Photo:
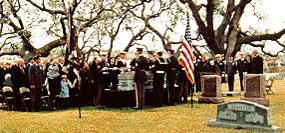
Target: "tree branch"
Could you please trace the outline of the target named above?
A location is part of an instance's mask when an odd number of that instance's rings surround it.
[[[42,7],[36,3],[31,0],[27,0],[27,2],[28,2],[37,8],[43,11],[47,12],[51,14],[57,14],[66,15],[68,14],[64,11],[62,10],[53,10],[45,8],[45,6]]]
[[[242,37],[237,40],[237,44],[248,44],[255,41],[269,40],[276,41],[280,38],[281,38],[284,33],[285,35],[285,28],[280,31],[276,33],[270,34],[255,35],[247,36]]]
[[[142,29],[138,32],[138,33],[133,36],[127,45],[124,49],[123,51],[129,51],[129,50],[133,45],[133,44],[137,39],[138,38],[140,37],[140,39],[143,39],[143,36],[140,35],[144,35],[142,34],[146,31],[146,27]]]
[[[56,40],[50,42],[44,46],[36,50],[35,51],[36,54],[41,54],[43,56],[48,56],[50,51],[55,48],[61,46],[65,45],[66,43],[65,38],[60,38]]]

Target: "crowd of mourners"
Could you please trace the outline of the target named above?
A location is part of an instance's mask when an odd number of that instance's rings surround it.
[[[148,56],[144,57],[142,48],[138,48],[134,58],[128,65],[126,58],[126,52],[121,52],[117,57],[111,57],[109,61],[106,54],[101,54],[100,57],[95,57],[92,61],[88,63],[81,58],[70,56],[66,61],[64,57],[56,58],[48,58],[42,61],[39,55],[32,57],[26,62],[20,57],[13,63],[1,62],[0,73],[0,79],[1,87],[10,86],[13,90],[15,101],[13,110],[23,110],[21,98],[19,91],[20,87],[25,87],[29,89],[31,98],[30,107],[30,111],[40,111],[42,108],[42,96],[48,96],[48,109],[53,110],[58,107],[63,108],[71,107],[81,105],[101,105],[104,89],[118,90],[119,80],[118,75],[123,72],[134,71],[134,83],[136,102],[136,108],[140,109],[144,107],[145,95],[144,84],[148,79],[145,71],[151,71],[153,79],[153,87],[155,98],[153,105],[160,107],[166,100],[168,105],[173,105],[177,103],[186,103],[190,88],[194,94],[194,87],[197,92],[201,92],[201,75],[209,73],[214,73],[222,76],[227,74],[227,81],[229,85],[229,91],[233,91],[234,76],[238,70],[240,78],[241,91],[243,91],[243,85],[242,80],[244,73],[263,73],[263,59],[259,56],[257,51],[253,51],[253,55],[242,53],[237,61],[231,55],[226,61],[222,59],[220,54],[215,55],[214,63],[210,63],[206,56],[204,55],[194,61],[195,65],[195,69],[194,73],[195,79],[195,85],[190,83],[187,77],[184,68],[180,66],[177,59],[174,55],[174,50],[168,50],[166,59],[161,51],[156,52],[152,51],[148,51]],[[167,91],[167,97],[163,96],[166,89]]]

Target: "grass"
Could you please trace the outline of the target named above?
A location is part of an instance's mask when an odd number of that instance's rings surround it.
[[[12,111],[0,110],[0,132],[85,132],[97,132],[101,133],[110,132],[122,132],[126,133],[131,132],[147,132],[145,133],[154,132],[204,132],[250,132],[246,130],[209,127],[207,125],[208,120],[215,118],[217,105],[215,104],[199,104],[195,102],[194,104],[194,108],[191,108],[190,103],[172,106],[166,106],[158,108],[147,107],[142,110],[137,110],[130,108],[108,108],[100,106],[94,107],[82,107],[82,119],[78,118],[78,108],[72,108],[64,110],[60,110],[49,112],[40,112],[36,113],[24,112],[14,112]],[[284,108],[285,104],[285,93],[284,80],[275,80],[273,89],[276,95],[268,95],[270,102],[270,106],[272,113],[273,125],[285,128],[285,113]],[[238,100],[241,97],[226,97],[226,101]],[[238,91],[239,89],[238,81],[236,81],[235,90]],[[223,90],[227,90],[227,85],[223,83]],[[197,101],[197,96],[194,96],[194,100]]]

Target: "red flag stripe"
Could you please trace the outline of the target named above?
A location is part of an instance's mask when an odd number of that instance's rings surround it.
[[[184,37],[182,40],[183,49],[184,47],[187,51],[187,53],[189,53],[191,57],[192,62],[194,60],[194,56],[193,52],[194,50],[192,46],[192,44],[187,43],[187,42]]]
[[[188,79],[189,79],[192,84],[195,82],[194,78],[194,74],[190,71],[191,72],[187,71],[186,70],[186,75]],[[185,62],[181,61],[179,61],[179,64],[183,65],[181,66],[185,68],[186,65]]]
[[[193,72],[194,70],[194,65],[192,60],[191,59],[190,55],[186,53],[183,51],[180,53],[184,56],[182,56],[182,60],[184,60],[184,62],[188,62],[186,66],[188,68],[192,70]]]
[[[192,50],[187,46],[190,46],[186,44],[189,44],[185,41],[187,40],[182,40],[182,44],[184,44],[184,45],[182,49],[181,54],[184,55],[180,57],[185,57],[185,62],[189,62],[187,63],[188,65],[186,66],[190,65],[191,70],[194,71],[194,62],[193,61],[194,57],[192,56],[194,56]]]
[[[187,76],[189,80],[193,83],[194,83],[194,75],[193,71],[186,71]],[[180,61],[180,63],[185,69],[187,65],[188,64],[182,61]]]
[[[185,69],[186,75],[189,80],[193,83],[195,82],[194,77],[194,65],[193,58],[194,60],[193,50],[187,42],[186,40],[182,39],[181,44],[182,42],[182,50],[180,54],[179,61],[179,62]]]
[[[183,56],[181,61],[180,61],[185,69],[186,69],[186,72],[189,73],[189,77],[190,75],[192,80],[194,76],[194,68],[191,68],[189,64],[193,63],[192,62],[188,62],[187,59],[186,60]]]

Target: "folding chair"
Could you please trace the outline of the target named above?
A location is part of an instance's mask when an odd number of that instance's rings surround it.
[[[31,101],[31,96],[29,88],[24,87],[20,87],[19,90],[21,98],[22,103],[22,107],[24,107],[25,111],[28,112],[28,108],[26,103]]]
[[[39,104],[41,104],[41,108],[42,110],[46,110],[49,109],[49,96],[47,88],[43,88],[45,89],[42,89],[41,99],[41,103]]]
[[[2,88],[0,90],[0,103],[2,104],[1,108],[4,104],[4,100]]]
[[[15,100],[13,91],[12,87],[6,86],[5,85],[2,89],[3,93],[4,103],[4,107],[8,109],[9,110],[13,109],[14,103],[15,103],[14,99]]]
[[[274,93],[272,89],[274,80],[275,80],[274,77],[270,77],[267,81],[266,79],[266,92],[268,95],[270,91],[274,96]]]

